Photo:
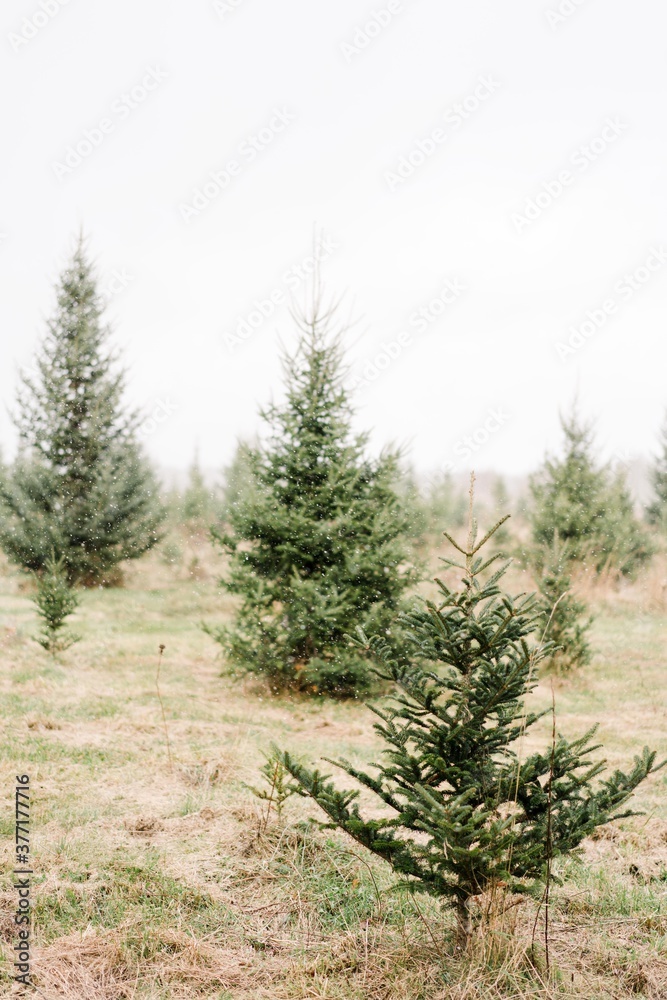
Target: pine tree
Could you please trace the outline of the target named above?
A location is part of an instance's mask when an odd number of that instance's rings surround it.
[[[0,483],[0,544],[13,562],[29,570],[42,571],[52,551],[63,563],[68,581],[92,584],[110,581],[120,560],[136,558],[156,543],[163,512],[159,504],[157,482],[139,451],[135,436],[137,417],[122,408],[123,373],[116,370],[116,358],[106,348],[108,329],[101,322],[102,302],[83,242],[80,238],[72,259],[62,275],[57,291],[57,309],[36,362],[36,377],[23,377],[16,417],[22,447],[8,480]]]
[[[659,434],[659,452],[651,471],[651,477],[654,496],[646,511],[647,518],[650,523],[667,531],[667,415]]]
[[[256,446],[246,441],[239,441],[232,460],[223,470],[223,490],[221,516],[223,520],[229,522],[235,509],[243,507],[251,502],[255,484],[254,475],[253,456],[256,450]]]
[[[636,516],[632,497],[623,470],[619,469],[609,471],[608,486],[608,502],[604,530],[609,563],[617,567],[620,573],[632,578],[650,560],[655,551],[654,541]]]
[[[3,495],[7,489],[10,481],[10,470],[5,461],[1,445],[0,448],[0,503],[1,505]]]
[[[566,543],[562,543],[555,532],[551,545],[538,552],[535,557],[535,567],[539,597],[538,607],[543,611],[544,636],[553,643],[553,648],[546,658],[546,665],[557,672],[566,673],[576,667],[584,666],[590,662],[591,650],[586,635],[593,621],[591,617],[584,618],[587,611],[586,605],[571,594],[570,560]]]
[[[371,680],[364,655],[344,638],[359,619],[366,627],[387,631],[403,593],[414,578],[404,537],[410,525],[394,489],[398,467],[398,455],[386,453],[375,462],[364,455],[367,437],[352,435],[349,396],[343,385],[344,371],[340,335],[331,330],[335,315],[315,297],[310,313],[296,318],[301,336],[295,354],[284,357],[287,397],[283,406],[272,405],[261,414],[271,432],[267,443],[244,452],[252,481],[226,510],[230,530],[213,532],[230,557],[230,571],[222,586],[241,599],[233,627],[206,628],[222,644],[234,665],[268,675],[273,688],[287,687],[347,697],[365,688]],[[388,641],[397,642],[400,637],[387,634]]]
[[[408,519],[406,533],[413,544],[417,546],[424,541],[424,537],[429,527],[429,512],[420,489],[417,476],[412,466],[401,466],[398,471],[398,475],[394,485],[404,511]]]
[[[188,471],[188,481],[180,504],[182,519],[199,524],[207,524],[216,518],[216,508],[214,491],[208,487],[200,467],[198,453],[196,453],[193,462]]]
[[[446,534],[464,562],[444,561],[464,571],[461,589],[452,590],[438,580],[442,598],[402,617],[403,627],[413,635],[413,662],[396,662],[383,636],[368,640],[362,632],[360,642],[370,645],[381,661],[381,675],[394,681],[398,689],[388,707],[371,709],[381,720],[374,727],[385,744],[384,759],[372,775],[343,760],[332,762],[376,795],[384,810],[368,820],[360,813],[357,790],[340,790],[317,770],[311,770],[283,751],[281,758],[302,793],[312,797],[330,818],[329,826],[339,828],[392,865],[412,891],[428,892],[454,906],[461,945],[468,941],[475,918],[474,898],[488,891],[535,892],[558,856],[571,854],[598,825],[633,814],[623,807],[634,789],[655,767],[655,753],[645,748],[628,774],[617,770],[593,787],[604,768],[604,761],[592,762],[594,729],[572,742],[560,736],[544,751],[521,757],[519,738],[542,716],[525,708],[525,698],[536,685],[535,666],[546,650],[527,643],[543,620],[534,595],[509,596],[498,587],[507,563],[489,575],[487,571],[497,556],[485,561],[479,553],[495,529],[477,542],[472,507],[467,545],[460,546]]]
[[[67,618],[76,611],[79,601],[76,592],[68,583],[62,557],[58,561],[52,555],[47,561],[42,573],[36,575],[36,592],[34,600],[41,623],[41,633],[35,640],[52,656],[64,651],[79,640],[79,636],[67,631],[65,627]]]
[[[547,457],[543,467],[530,481],[532,504],[529,511],[534,546],[551,545],[555,531],[563,542],[567,542],[571,558],[591,565],[597,573],[610,566],[627,575],[633,575],[651,556],[653,549],[650,539],[634,514],[631,498],[622,473],[613,474],[608,466],[600,466],[595,459],[591,426],[581,422],[575,410],[569,417],[560,419],[566,442],[562,459]]]

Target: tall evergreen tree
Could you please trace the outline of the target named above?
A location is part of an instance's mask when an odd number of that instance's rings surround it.
[[[381,675],[394,682],[398,690],[386,707],[372,709],[381,721],[374,726],[384,743],[383,759],[370,774],[341,759],[333,763],[376,795],[382,811],[367,819],[360,814],[357,789],[340,790],[323,774],[276,750],[301,792],[313,798],[336,826],[392,865],[412,891],[423,891],[450,903],[456,912],[460,944],[466,944],[475,920],[474,897],[488,891],[532,892],[550,871],[553,858],[572,853],[599,824],[633,814],[624,806],[634,789],[656,766],[655,753],[645,748],[628,773],[617,770],[596,784],[605,763],[592,761],[594,729],[572,742],[559,735],[551,746],[522,758],[520,738],[543,714],[527,710],[524,700],[537,683],[535,665],[550,647],[530,646],[528,640],[544,623],[534,595],[509,596],[498,587],[507,564],[492,573],[485,572],[498,555],[486,560],[479,553],[495,529],[478,542],[471,515],[467,544],[461,546],[446,534],[462,562],[443,561],[463,571],[462,587],[453,591],[439,580],[440,600],[415,609],[402,620],[413,641],[412,661],[397,661],[383,636],[359,640],[378,654]]]
[[[659,434],[659,453],[653,465],[651,472],[651,477],[654,496],[646,511],[647,518],[651,524],[661,527],[663,530],[667,530],[667,415]]]
[[[350,400],[342,382],[344,371],[340,335],[333,331],[334,311],[323,307],[315,294],[310,313],[296,317],[301,337],[295,354],[284,358],[287,396],[283,405],[270,405],[261,415],[271,431],[267,442],[244,453],[253,483],[226,509],[229,531],[215,533],[231,560],[224,588],[241,599],[233,627],[206,628],[222,644],[234,664],[266,674],[274,687],[289,687],[346,697],[367,687],[370,676],[363,653],[351,647],[345,636],[359,620],[368,628],[388,631],[387,640],[399,642],[389,628],[406,587],[415,579],[404,537],[410,524],[394,489],[399,457],[388,452],[375,462],[364,455],[367,435],[352,436]]]
[[[61,565],[69,583],[92,584],[111,581],[119,561],[138,557],[156,543],[163,512],[158,500],[158,484],[139,450],[135,436],[137,418],[122,408],[124,376],[116,367],[116,356],[105,347],[109,329],[102,324],[102,303],[92,266],[80,237],[72,259],[62,274],[57,290],[57,307],[36,362],[36,376],[23,376],[15,420],[20,434],[21,450],[9,477],[0,483],[0,544],[11,560],[26,569],[42,571],[52,555]]]
[[[592,427],[580,421],[575,410],[569,416],[560,418],[566,444],[562,458],[547,457],[542,468],[531,480],[532,503],[529,513],[534,544],[539,547],[550,546],[556,531],[560,540],[567,543],[571,558],[592,565],[598,572],[608,566],[632,576],[654,551],[650,540],[634,513],[630,495],[622,473],[613,474],[609,467],[599,465],[594,454]]]

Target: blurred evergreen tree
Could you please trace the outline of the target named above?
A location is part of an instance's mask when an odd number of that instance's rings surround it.
[[[157,542],[164,513],[158,498],[158,484],[136,444],[137,416],[122,409],[123,373],[115,369],[115,356],[105,348],[109,330],[101,324],[102,302],[82,237],[57,287],[57,308],[36,362],[37,376],[23,377],[15,420],[20,434],[21,451],[9,475],[0,480],[0,543],[10,560],[28,570],[43,571],[53,552],[69,583],[98,584],[113,581],[118,562],[139,557]]]
[[[653,553],[651,540],[634,513],[632,501],[622,472],[613,473],[609,466],[599,466],[594,455],[592,427],[580,421],[575,410],[568,418],[560,418],[566,444],[562,458],[547,457],[541,470],[531,478],[530,487],[532,498],[529,514],[534,545],[539,547],[550,546],[556,531],[560,540],[567,543],[570,558],[592,566],[598,573],[608,566],[626,575],[634,575]]]
[[[428,510],[414,469],[410,465],[399,464],[397,468],[397,474],[394,486],[407,517],[407,523],[406,534],[414,544],[419,545],[423,540],[428,529],[429,517]]]
[[[416,579],[405,540],[411,523],[397,495],[398,456],[387,452],[374,461],[364,456],[367,435],[352,435],[350,397],[343,385],[344,368],[340,335],[332,332],[335,308],[324,308],[316,290],[310,312],[296,317],[300,336],[295,354],[284,357],[286,401],[261,412],[271,434],[267,444],[239,449],[232,477],[228,475],[226,515],[228,530],[213,530],[230,559],[229,575],[221,584],[241,600],[231,627],[205,628],[220,642],[234,665],[267,675],[273,688],[288,687],[346,697],[368,688],[371,678],[364,653],[351,646],[345,635],[358,622],[383,632],[394,649],[400,646],[401,638],[390,626],[405,590]]]
[[[534,566],[539,594],[538,607],[543,613],[544,636],[554,644],[546,659],[546,665],[557,672],[568,673],[571,669],[589,664],[591,657],[591,651],[586,635],[592,623],[592,617],[583,618],[587,610],[586,605],[571,594],[572,583],[569,568],[571,563],[567,543],[563,543],[555,532],[551,545],[534,553]]]
[[[257,444],[245,441],[239,441],[232,459],[223,471],[223,488],[221,512],[222,520],[228,522],[236,509],[243,507],[251,502],[255,486],[255,477],[253,461],[253,456],[257,449]]]
[[[216,491],[208,486],[201,470],[198,453],[197,451],[188,472],[188,479],[180,503],[180,510],[181,518],[188,522],[208,526],[219,517],[220,502],[216,502]]]
[[[667,415],[659,432],[659,453],[651,470],[651,479],[654,496],[646,511],[648,522],[664,530],[667,530]]]

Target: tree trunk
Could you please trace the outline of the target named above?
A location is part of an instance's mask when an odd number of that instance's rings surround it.
[[[456,904],[455,911],[457,923],[456,938],[456,946],[458,950],[467,951],[472,931],[472,922],[469,910],[469,896],[464,899],[459,899]]]

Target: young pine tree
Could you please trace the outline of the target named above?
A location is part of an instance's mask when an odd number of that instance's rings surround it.
[[[623,469],[610,470],[609,476],[607,517],[604,529],[606,538],[612,554],[610,562],[623,574],[632,578],[651,558],[655,552],[654,540],[635,514],[634,504]]]
[[[214,491],[207,485],[200,466],[198,454],[196,454],[188,473],[188,480],[180,506],[180,515],[185,521],[195,525],[207,525],[216,518],[216,507]]]
[[[62,557],[58,561],[52,555],[47,561],[42,572],[36,575],[36,592],[34,600],[41,623],[41,633],[35,639],[43,648],[53,656],[64,651],[79,640],[79,636],[67,631],[65,627],[67,618],[76,611],[79,601],[76,593],[68,582]]]
[[[123,375],[115,369],[115,359],[106,347],[107,329],[101,324],[102,303],[81,238],[72,259],[62,276],[57,291],[57,308],[36,363],[36,376],[23,378],[16,420],[23,448],[9,476],[0,482],[0,543],[10,560],[28,570],[42,571],[52,551],[62,563],[69,583],[93,584],[111,581],[119,561],[138,557],[156,543],[163,512],[158,502],[156,481],[140,453],[135,437],[136,418],[122,409]]]
[[[652,545],[643,527],[635,517],[630,496],[622,474],[613,475],[608,467],[599,466],[595,459],[591,425],[582,424],[575,411],[567,418],[560,418],[565,440],[564,454],[560,459],[547,457],[542,468],[531,480],[532,503],[529,512],[534,546],[551,545],[555,531],[566,544],[572,559],[591,564],[598,573],[607,567],[616,568],[621,574],[632,575],[652,556]]]
[[[538,607],[543,613],[544,638],[552,642],[553,646],[545,659],[547,666],[557,672],[566,673],[577,667],[585,666],[591,660],[591,651],[586,635],[594,619],[586,616],[587,606],[571,594],[570,560],[566,543],[562,543],[555,532],[551,546],[538,550],[533,557],[539,594]]]
[[[429,527],[429,520],[428,511],[419,484],[417,476],[413,468],[409,466],[404,466],[399,469],[399,473],[394,484],[395,489],[407,518],[407,525],[406,532],[412,544],[417,546],[426,541],[425,536]]]
[[[653,465],[651,472],[651,477],[654,496],[646,511],[648,522],[664,530],[667,530],[667,416],[660,431],[659,442],[659,453]]]
[[[472,517],[466,546],[445,535],[463,558],[463,563],[444,561],[463,570],[462,588],[453,591],[440,581],[441,599],[403,617],[402,625],[413,636],[414,656],[407,664],[396,661],[382,635],[369,643],[382,662],[381,675],[394,681],[398,689],[387,708],[372,708],[381,721],[374,726],[385,745],[382,761],[371,775],[342,759],[334,764],[375,794],[383,811],[366,820],[360,813],[357,790],[340,790],[324,775],[301,764],[284,751],[281,758],[302,793],[312,797],[330,818],[330,823],[391,864],[412,891],[424,891],[453,905],[457,919],[459,944],[467,944],[475,919],[474,898],[493,889],[520,892],[533,892],[551,871],[551,859],[571,853],[599,825],[632,813],[623,807],[634,789],[655,767],[655,753],[645,749],[628,774],[618,769],[594,786],[594,779],[604,770],[604,762],[592,762],[594,729],[572,742],[560,736],[543,751],[521,757],[519,737],[542,716],[524,708],[526,696],[536,685],[536,663],[547,650],[529,646],[529,639],[543,624],[534,595],[510,597],[498,587],[507,564],[491,574],[486,572],[497,556],[485,561],[480,552],[495,528],[478,542]]]
[[[261,414],[271,430],[267,444],[244,452],[253,482],[227,508],[228,531],[213,531],[230,557],[230,570],[222,585],[241,600],[232,627],[206,628],[222,645],[235,665],[267,675],[274,688],[287,687],[348,697],[367,687],[370,679],[365,655],[345,638],[357,622],[386,634],[386,641],[395,645],[400,639],[390,627],[404,591],[414,578],[404,537],[410,524],[394,489],[398,456],[387,453],[375,462],[364,456],[366,436],[354,437],[350,429],[351,409],[344,383],[340,337],[330,332],[333,314],[315,297],[310,314],[297,318],[301,335],[295,355],[285,357],[286,403],[271,406]]]
[[[223,484],[221,510],[221,519],[227,523],[231,522],[234,509],[241,508],[251,503],[255,485],[254,476],[254,456],[257,450],[256,445],[246,441],[239,441],[233,457],[229,464],[223,469]]]

